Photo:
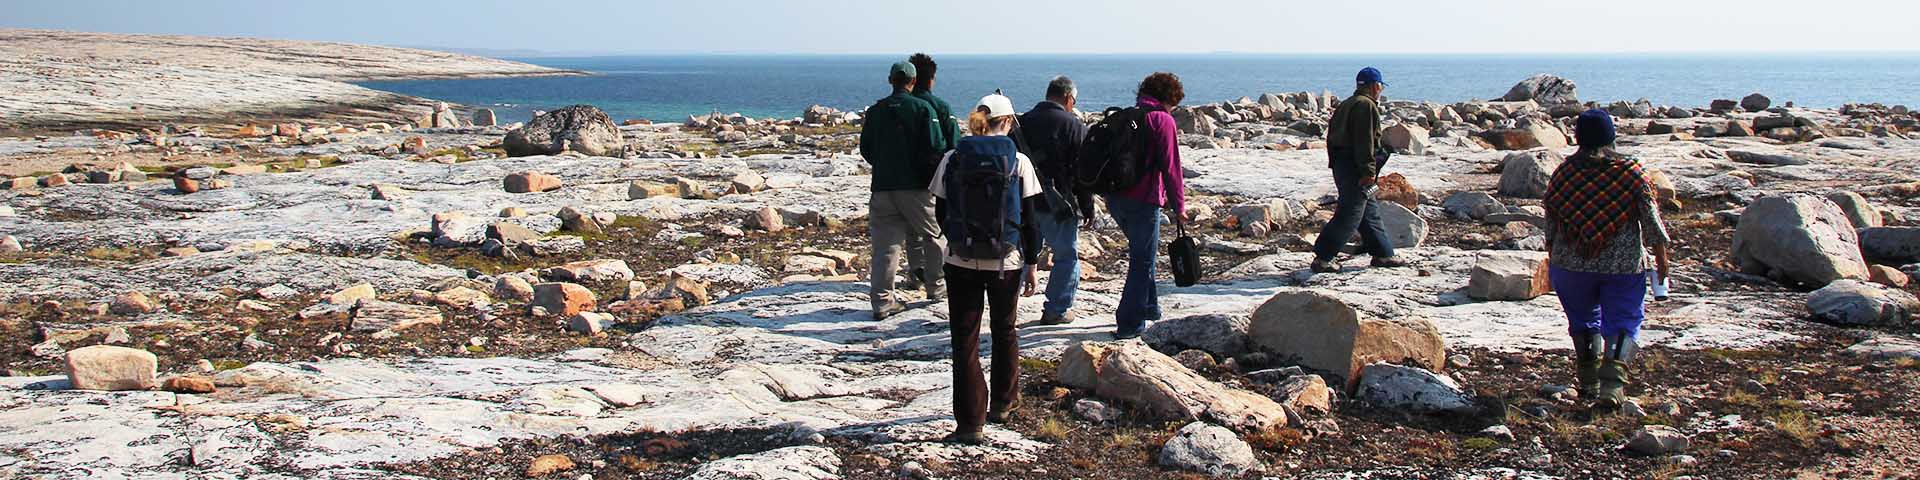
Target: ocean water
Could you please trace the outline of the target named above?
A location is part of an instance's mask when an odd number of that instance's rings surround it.
[[[1331,91],[1342,96],[1350,92],[1354,73],[1364,65],[1382,68],[1389,84],[1386,98],[1445,102],[1498,98],[1517,82],[1536,73],[1553,73],[1575,81],[1582,101],[1649,100],[1661,105],[1702,106],[1717,98],[1737,99],[1758,91],[1780,104],[1833,107],[1856,101],[1920,106],[1920,54],[1846,54],[1768,55],[1407,55],[1381,56],[1204,54],[1196,55],[942,55],[935,92],[961,110],[999,88],[1023,108],[1042,99],[1047,81],[1056,75],[1070,75],[1079,85],[1083,111],[1131,103],[1138,81],[1154,71],[1170,71],[1182,76],[1189,104],[1223,101],[1270,92]],[[703,55],[514,59],[540,65],[593,72],[593,76],[363,82],[369,88],[496,109],[503,122],[528,120],[532,111],[583,103],[598,106],[617,119],[683,120],[690,114],[738,112],[758,118],[793,118],[813,103],[854,111],[888,95],[887,66],[905,56],[853,55]]]

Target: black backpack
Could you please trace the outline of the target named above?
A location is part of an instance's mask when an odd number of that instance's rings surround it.
[[[1020,244],[1022,186],[1016,172],[1018,159],[1013,141],[1005,136],[977,137],[963,138],[954,149],[941,179],[946,205],[941,223],[949,252],[959,258],[986,260],[1002,260]]]
[[[1151,172],[1156,163],[1155,154],[1147,146],[1154,135],[1146,120],[1148,111],[1137,107],[1121,109],[1109,109],[1100,123],[1090,126],[1080,154],[1075,160],[1075,181],[1078,187],[1095,194],[1108,194],[1119,193],[1132,188]]]

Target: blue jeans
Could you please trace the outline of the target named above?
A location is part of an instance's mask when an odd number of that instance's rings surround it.
[[[1334,260],[1357,231],[1361,239],[1362,250],[1376,258],[1391,257],[1395,254],[1391,239],[1387,236],[1378,212],[1378,200],[1368,198],[1360,182],[1362,178],[1350,161],[1344,160],[1344,153],[1330,150],[1329,154],[1343,159],[1333,162],[1332,172],[1337,191],[1337,205],[1334,216],[1324,228],[1316,241],[1313,249],[1317,260],[1327,261]]]
[[[1161,316],[1155,279],[1155,262],[1158,252],[1160,228],[1159,207],[1119,195],[1107,195],[1106,200],[1109,211],[1128,241],[1128,270],[1123,289],[1116,311],[1118,333],[1124,335],[1139,333],[1149,320],[1158,320]]]
[[[1550,266],[1550,280],[1569,320],[1569,333],[1576,337],[1597,333],[1609,338],[1621,335],[1636,338],[1644,318],[1644,301],[1648,285],[1644,274],[1602,274],[1570,271]]]
[[[1080,275],[1077,249],[1078,233],[1078,216],[1070,215],[1057,217],[1048,213],[1040,213],[1035,215],[1039,232],[1052,252],[1053,263],[1045,293],[1044,314],[1063,315],[1072,309],[1075,294],[1080,282]]]

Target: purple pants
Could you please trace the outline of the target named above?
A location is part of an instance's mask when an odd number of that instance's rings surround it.
[[[1551,266],[1549,274],[1553,287],[1569,320],[1569,333],[1575,337],[1596,333],[1609,337],[1623,335],[1636,338],[1644,318],[1644,304],[1647,288],[1646,277],[1642,274],[1602,274],[1570,271]]]

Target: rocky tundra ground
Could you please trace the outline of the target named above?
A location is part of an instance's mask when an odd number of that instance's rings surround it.
[[[1021,328],[1023,395],[1013,422],[989,427],[985,446],[938,443],[953,426],[945,304],[923,301],[882,322],[867,312],[866,163],[855,155],[859,114],[813,107],[794,120],[708,115],[673,124],[615,121],[589,106],[558,109],[523,125],[494,125],[482,110],[430,107],[419,121],[164,122],[0,139],[9,179],[0,188],[0,476],[35,478],[675,478],[722,479],[935,478],[1911,478],[1904,461],[1920,452],[1920,350],[1912,276],[1920,270],[1920,145],[1905,107],[1797,108],[1751,98],[1698,109],[1610,103],[1625,128],[1620,148],[1659,172],[1664,218],[1676,237],[1675,295],[1651,306],[1630,405],[1592,412],[1574,398],[1564,318],[1541,273],[1540,189],[1567,149],[1566,114],[1578,111],[1571,81],[1541,77],[1524,82],[1500,102],[1393,105],[1385,216],[1411,267],[1308,274],[1308,246],[1327,216],[1332,187],[1319,136],[1333,100],[1324,94],[1275,94],[1177,111],[1207,277],[1199,286],[1163,288],[1166,316],[1139,340],[1109,341],[1126,241],[1108,221],[1083,235],[1083,283],[1073,324]],[[1039,318],[1038,297],[1021,302],[1022,320]]]

